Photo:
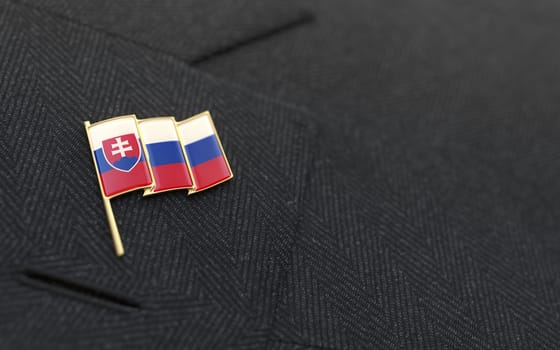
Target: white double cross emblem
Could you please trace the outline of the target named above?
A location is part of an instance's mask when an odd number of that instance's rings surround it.
[[[116,143],[111,144],[112,151],[112,155],[115,155],[120,153],[121,158],[123,158],[126,156],[126,152],[128,151],[132,151],[133,149],[129,144],[128,140],[126,140],[122,141],[120,136],[115,139]]]

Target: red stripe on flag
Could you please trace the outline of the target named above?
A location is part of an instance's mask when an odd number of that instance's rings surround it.
[[[200,164],[192,168],[192,170],[196,185],[196,190],[198,191],[203,190],[216,184],[230,177],[231,174],[226,163],[224,158],[220,156]]]
[[[109,197],[123,193],[131,190],[143,188],[148,186],[152,183],[150,174],[146,163],[143,161],[137,164],[130,172],[125,172],[113,169],[100,174],[101,180],[105,195]]]
[[[156,185],[153,192],[157,192],[176,189],[187,188],[191,188],[193,185],[189,172],[185,163],[174,163],[172,164],[168,164],[152,167],[152,171],[154,176],[154,180]]]

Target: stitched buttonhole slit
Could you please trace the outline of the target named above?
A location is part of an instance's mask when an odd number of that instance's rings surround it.
[[[20,282],[32,287],[45,290],[51,292],[106,307],[123,311],[131,311],[140,310],[141,306],[138,302],[126,297],[120,296],[115,294],[84,283],[78,282],[46,272],[33,269],[25,269],[20,274],[19,278]]]

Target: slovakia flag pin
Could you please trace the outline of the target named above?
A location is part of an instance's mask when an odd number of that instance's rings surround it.
[[[173,116],[137,119],[135,115],[128,115],[111,118],[91,124],[89,121],[84,122],[104,204],[117,257],[124,255],[124,250],[110,201],[112,197],[143,188],[145,196],[167,191],[183,189],[193,194],[217,185],[232,178],[233,174],[214,125],[210,113],[206,111],[178,123]]]

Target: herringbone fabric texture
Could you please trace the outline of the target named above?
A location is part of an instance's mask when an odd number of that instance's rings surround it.
[[[169,0],[152,1],[148,0],[119,1],[99,0],[86,1],[56,0],[40,1],[18,0],[25,6],[40,8],[52,15],[61,19],[78,22],[106,32],[113,36],[117,36],[156,50],[168,53],[190,62],[195,62],[230,49],[235,46],[267,36],[286,27],[298,24],[309,19],[309,14],[297,5],[295,0],[287,0],[280,2],[272,0],[262,0],[257,2],[242,0],[233,1],[227,0],[216,0],[212,1],[196,0],[183,1]]]
[[[271,320],[278,295],[276,288],[287,264],[287,256],[296,233],[301,190],[309,161],[311,126],[301,114],[274,102],[252,96],[194,72],[175,60],[136,47],[121,40],[106,40],[105,35],[20,5],[8,5],[2,7],[1,28],[2,53],[1,104],[3,108],[2,149],[2,211],[5,235],[2,240],[1,319],[0,341],[4,348],[101,347],[106,344],[119,348],[173,348],[193,344],[201,348],[220,348],[226,345],[264,345],[269,338]],[[205,109],[211,109],[236,176],[232,182],[197,196],[187,197],[185,191],[144,199],[137,193],[112,201],[127,250],[127,256],[121,260],[114,257],[82,121],[135,112],[141,117],[172,114],[181,117],[188,117]],[[23,287],[17,275],[26,268],[43,271],[125,297],[140,305],[139,309],[117,312],[90,302],[35,288]]]
[[[560,183],[556,180],[560,126],[548,111],[533,119],[503,112],[497,119],[482,119],[475,114],[459,119],[438,113],[373,115],[361,103],[344,113],[329,113],[329,103],[304,94],[296,101],[314,100],[301,107],[252,92],[191,68],[185,60],[210,69],[222,59],[227,68],[226,49],[297,20],[302,12],[292,6],[278,12],[274,4],[248,8],[247,12],[264,16],[245,29],[229,33],[227,28],[244,28],[244,24],[206,22],[205,28],[223,28],[201,43],[205,34],[199,31],[175,46],[183,26],[166,40],[164,32],[139,31],[145,12],[138,8],[122,23],[117,16],[105,17],[92,6],[60,1],[41,3],[2,1],[0,7],[0,103],[3,123],[0,133],[2,239],[0,246],[0,349],[82,348],[197,349],[403,349],[557,349],[560,345],[560,226],[558,222]],[[132,113],[141,117],[173,115],[183,119],[208,108],[212,113],[236,178],[229,182],[192,197],[177,191],[142,199],[140,191],[112,200],[127,252],[123,259],[115,258],[82,121]],[[164,1],[160,11],[168,14],[191,5]],[[134,2],[110,5],[110,14],[127,13]],[[292,96],[293,79],[277,92],[279,96]],[[219,19],[237,18],[223,8]],[[231,77],[250,74],[231,71]],[[260,65],[254,60],[247,70]]]

